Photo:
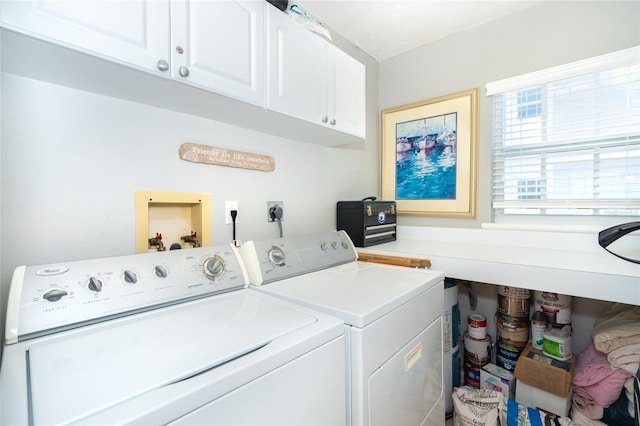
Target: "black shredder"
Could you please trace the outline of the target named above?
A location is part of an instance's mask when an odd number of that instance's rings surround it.
[[[396,205],[395,201],[376,201],[375,197],[371,197],[358,201],[337,201],[337,230],[345,230],[353,242],[356,247],[366,247],[396,240]]]

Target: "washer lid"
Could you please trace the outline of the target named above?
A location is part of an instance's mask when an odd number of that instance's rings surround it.
[[[304,305],[343,319],[347,324],[362,328],[392,311],[443,280],[443,272],[364,262],[354,262],[253,288]]]
[[[27,348],[31,407],[34,423],[59,424],[72,422],[146,392],[193,376],[243,356],[268,344],[279,337],[316,322],[315,317],[270,301],[244,291],[236,291],[230,293],[93,326],[38,341]]]

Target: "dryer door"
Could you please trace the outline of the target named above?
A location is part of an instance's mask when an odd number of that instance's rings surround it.
[[[443,374],[442,351],[442,329],[441,319],[439,317],[370,376],[368,393],[369,397],[369,425],[417,425],[422,424],[442,395]]]

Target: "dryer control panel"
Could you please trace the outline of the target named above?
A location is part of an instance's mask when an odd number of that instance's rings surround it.
[[[70,262],[36,266],[20,266],[14,271],[8,301],[6,334],[5,339],[8,344],[74,327],[191,300],[245,287],[248,282],[245,270],[236,248],[231,245],[214,247],[203,247]]]
[[[347,263],[356,261],[358,256],[353,243],[345,231],[339,231],[287,238],[282,238],[245,242],[239,251],[247,271],[250,285],[260,285],[320,270]]]

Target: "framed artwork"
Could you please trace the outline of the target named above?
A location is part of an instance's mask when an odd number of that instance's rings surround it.
[[[382,199],[395,200],[398,213],[424,216],[458,218],[476,218],[476,179],[478,108],[478,88],[382,111]]]

